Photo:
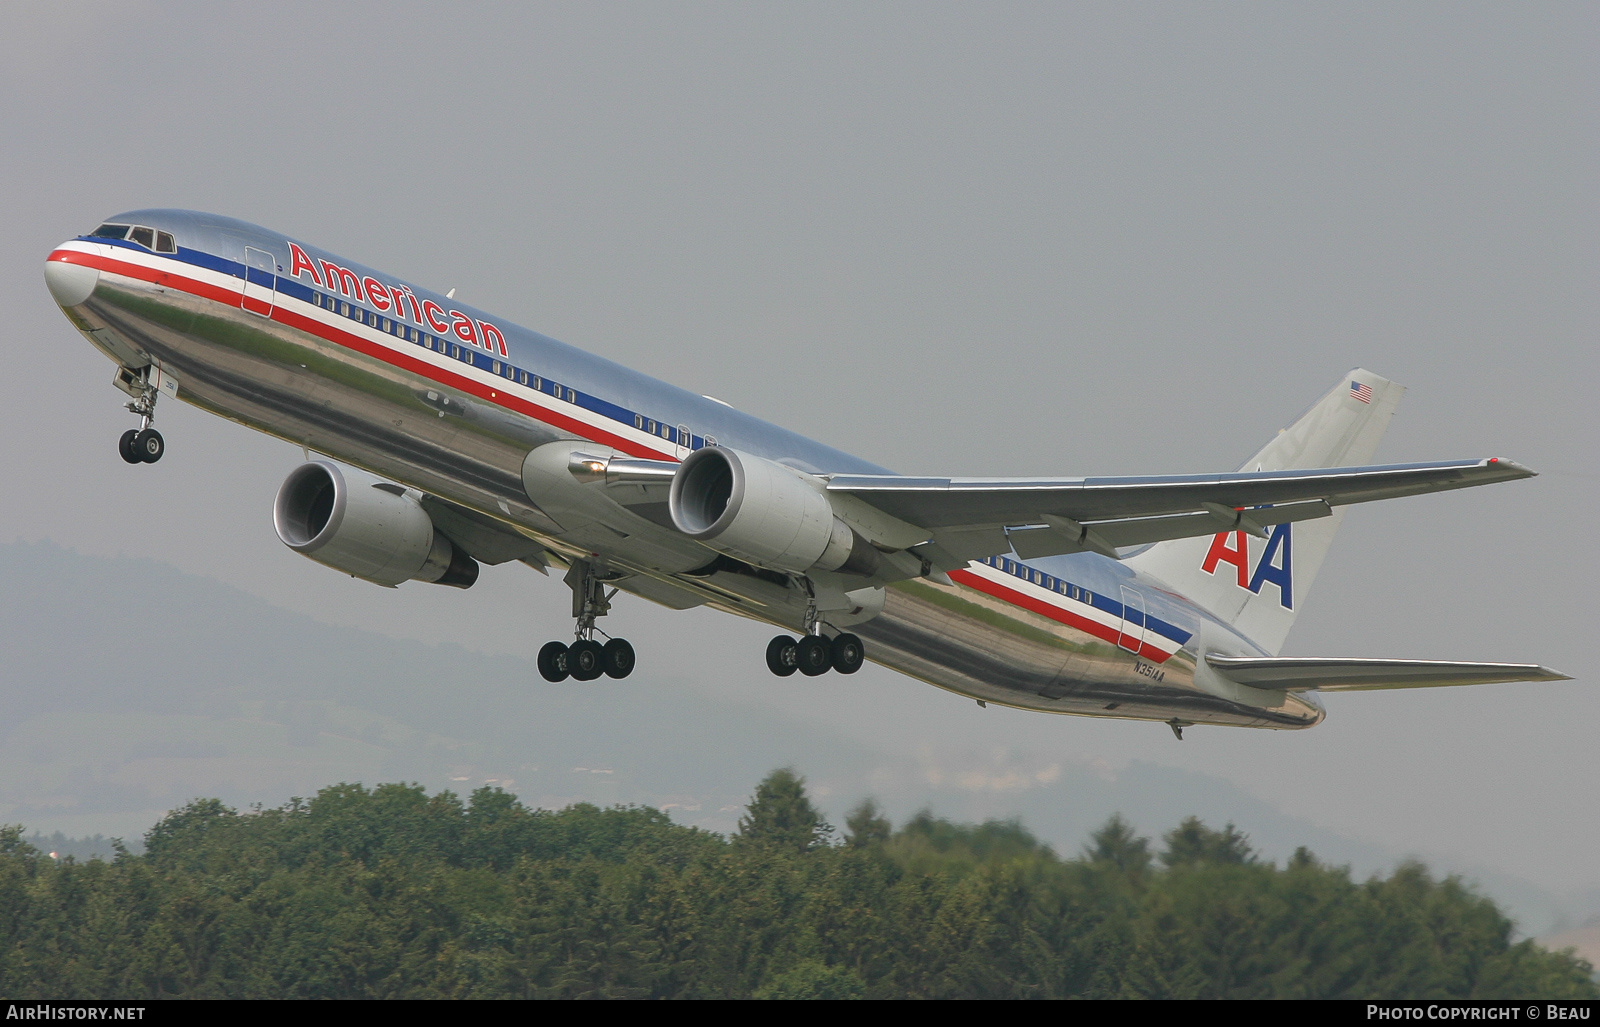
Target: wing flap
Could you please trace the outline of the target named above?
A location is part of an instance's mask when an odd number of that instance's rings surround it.
[[[1171,539],[1211,535],[1221,531],[1244,530],[1257,534],[1265,526],[1329,516],[1334,512],[1326,500],[1310,501],[1242,511],[1219,507],[1192,513],[1080,523],[1046,514],[1048,527],[1015,529],[1009,532],[1009,539],[1017,555],[1025,560],[1092,550],[1114,556],[1117,549]]]
[[[1507,682],[1571,680],[1569,676],[1537,664],[1517,664],[1406,660],[1249,657],[1233,657],[1208,654],[1205,661],[1214,669],[1236,683],[1258,688],[1294,691],[1348,691],[1451,686]]]

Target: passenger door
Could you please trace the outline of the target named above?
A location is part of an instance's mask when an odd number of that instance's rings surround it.
[[[241,309],[263,316],[271,316],[275,303],[276,263],[272,254],[263,250],[246,246],[245,251],[245,281],[241,301]]]
[[[1146,624],[1146,612],[1142,594],[1132,587],[1124,585],[1120,587],[1122,609],[1122,622],[1117,645],[1131,652],[1137,653],[1141,650]]]

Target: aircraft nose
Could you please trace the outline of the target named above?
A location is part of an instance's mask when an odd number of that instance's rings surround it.
[[[65,308],[77,306],[87,300],[97,286],[100,272],[96,269],[73,261],[75,254],[70,251],[57,251],[46,261],[45,272],[46,284],[51,294],[59,305]]]

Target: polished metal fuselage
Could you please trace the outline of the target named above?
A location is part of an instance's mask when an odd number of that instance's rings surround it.
[[[231,219],[182,211],[137,211],[113,219],[174,233],[180,252],[164,256],[82,236],[51,255],[99,271],[89,295],[63,308],[78,329],[123,367],[152,362],[179,382],[178,397],[208,411],[473,510],[566,557],[595,557],[625,575],[620,587],[671,606],[710,605],[792,629],[800,626],[805,597],[757,576],[703,572],[714,554],[675,530],[662,516],[534,490],[524,466],[531,452],[546,444],[582,439],[610,452],[674,460],[709,440],[818,474],[883,472],[872,464],[412,285],[406,293],[498,327],[505,340],[504,360],[466,370],[455,357],[396,335],[400,320],[354,304],[314,307],[305,300],[311,275],[296,273],[286,237]],[[1277,728],[1311,727],[1323,718],[1321,705],[1308,694],[1246,688],[1215,674],[1199,654],[1258,655],[1261,649],[1198,607],[1114,560],[1084,553],[1023,564],[1021,582],[976,565],[947,585],[925,577],[889,585],[880,614],[849,628],[863,637],[870,660],[982,702],[1055,713]],[[1087,595],[1134,597],[1150,620],[1170,625],[1173,652],[1140,651],[1121,634],[1094,634],[1017,597],[1031,588],[1029,567],[1075,583]],[[240,302],[248,294],[247,247],[275,264],[254,305]],[[399,280],[296,242],[309,256],[398,287]],[[540,389],[511,376],[513,367],[537,373]],[[633,424],[617,422],[615,410],[638,411]]]

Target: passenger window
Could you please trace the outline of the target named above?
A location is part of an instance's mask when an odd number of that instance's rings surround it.
[[[382,330],[387,333],[392,332],[393,328],[391,321],[385,317],[382,321]]]
[[[163,232],[156,232],[156,251],[166,253],[176,253],[177,249],[174,238],[171,234]]]
[[[341,301],[339,304],[339,312],[341,316],[349,316],[349,307],[347,303]]]
[[[576,394],[575,390],[568,388],[566,391],[566,400],[571,403],[576,403]]]
[[[129,236],[130,240],[142,246],[152,249],[154,248],[154,231],[148,227],[136,226],[132,230]]]
[[[502,370],[502,364],[498,361],[492,361],[492,372],[498,376]]]

